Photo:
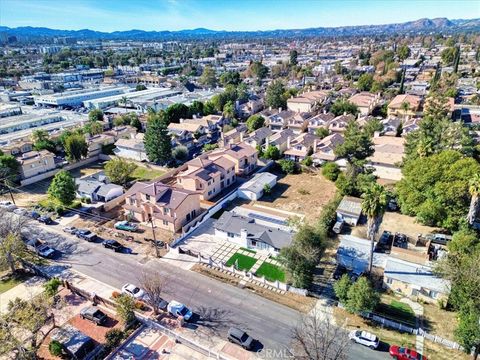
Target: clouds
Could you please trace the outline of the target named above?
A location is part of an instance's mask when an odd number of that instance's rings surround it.
[[[102,31],[110,31],[136,29],[149,30],[175,30],[202,27],[218,30],[258,30],[372,24],[400,22],[426,17],[470,18],[480,16],[479,4],[475,1],[387,1],[365,0],[361,1],[307,0],[245,0],[241,1],[227,0],[106,0],[99,1],[90,0],[0,0],[0,25],[13,27],[22,26],[35,26],[62,29],[82,29],[86,28]]]

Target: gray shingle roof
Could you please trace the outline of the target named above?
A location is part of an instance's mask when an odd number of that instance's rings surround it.
[[[270,245],[276,249],[281,249],[288,246],[292,243],[293,233],[291,233],[267,226],[257,224],[254,219],[236,214],[226,211],[220,217],[215,224],[215,228],[218,230],[235,234],[240,235],[242,230],[247,230],[247,238],[253,240],[260,241]]]

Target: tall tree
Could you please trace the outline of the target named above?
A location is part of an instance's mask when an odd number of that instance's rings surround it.
[[[368,271],[372,272],[374,245],[375,237],[379,229],[382,217],[386,209],[388,198],[387,193],[383,186],[375,183],[362,195],[362,210],[367,217],[367,233],[371,242],[369,258],[369,266]]]
[[[216,87],[217,83],[217,79],[215,74],[215,70],[210,66],[208,65],[204,67],[202,74],[199,79],[199,82],[204,85],[212,88]]]
[[[13,216],[11,213],[4,209],[0,209],[0,217],[2,220],[0,224],[0,263],[1,267],[8,266],[11,272],[15,273],[17,269],[16,264],[18,258],[22,258],[25,252],[25,245],[21,238],[21,232],[26,229],[29,223],[29,219],[25,217],[21,217]]]
[[[348,299],[346,305],[346,309],[350,312],[355,313],[368,312],[374,310],[377,305],[379,301],[379,294],[375,291],[366,277],[362,276],[354,283],[350,287],[348,291]]]
[[[280,108],[285,109],[287,104],[284,96],[285,92],[285,88],[281,80],[274,80],[267,88],[265,98],[265,104],[270,107],[276,109]]]
[[[121,158],[115,158],[108,161],[105,165],[104,169],[107,176],[111,182],[120,185],[125,186],[134,170],[138,167],[135,163],[127,161]]]
[[[473,225],[477,216],[479,210],[480,204],[480,197],[479,199],[480,191],[480,173],[476,173],[469,181],[469,192],[471,196],[470,206],[469,207],[469,211],[467,215],[467,221],[469,225]]]
[[[362,130],[357,122],[353,120],[354,121],[349,121],[344,134],[344,142],[335,148],[335,154],[340,157],[346,158],[350,164],[355,165],[364,160],[373,154],[374,150],[372,141],[368,133]]]
[[[246,125],[249,132],[252,132],[264,126],[265,124],[265,120],[263,116],[256,114],[249,117],[246,122]]]
[[[399,47],[397,51],[397,54],[400,60],[402,60],[402,61],[406,59],[410,56],[411,52],[410,48],[406,45],[403,45]]]
[[[358,107],[354,104],[348,101],[343,99],[339,99],[334,102],[330,109],[330,110],[334,115],[339,116],[343,114],[351,114],[356,116],[359,112]]]
[[[170,105],[165,111],[163,115],[163,117],[167,124],[174,123],[179,123],[180,119],[185,119],[189,117],[190,113],[189,108],[185,105],[181,103],[175,103],[177,104]]]
[[[148,273],[143,273],[140,279],[140,285],[144,291],[146,295],[146,300],[147,304],[153,308],[155,314],[159,313],[161,309],[159,307],[163,300],[163,294],[169,282],[165,277],[165,276],[157,272],[150,272]]]
[[[374,79],[373,78],[373,74],[367,73],[361,74],[357,82],[357,86],[358,90],[363,91],[370,91],[370,90],[372,87]]]
[[[60,170],[54,177],[48,189],[48,194],[59,200],[62,204],[66,205],[70,205],[76,197],[76,191],[77,187],[74,179],[70,173],[65,170]]]
[[[297,50],[293,49],[295,50],[291,50],[289,56],[290,54],[290,65],[295,66],[298,64],[298,54]]]
[[[88,146],[83,135],[73,133],[65,138],[65,146],[64,144],[66,154],[68,159],[72,161],[78,161],[87,156],[88,152]]]
[[[84,126],[84,132],[90,135],[91,136],[97,135],[102,133],[104,129],[102,123],[98,121],[88,121]]]
[[[88,115],[89,119],[89,121],[103,121],[104,115],[102,110],[98,109],[94,109],[90,111]]]
[[[171,153],[172,149],[171,142],[171,138],[166,124],[162,114],[152,114],[148,121],[147,128],[144,139],[144,142],[147,155],[150,161],[162,164],[167,164],[171,159]]]
[[[119,103],[123,104],[125,113],[126,113],[127,110],[126,110],[128,103],[128,97],[126,96],[122,96],[122,97],[119,102]]]

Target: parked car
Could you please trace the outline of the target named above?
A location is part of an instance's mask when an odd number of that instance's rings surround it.
[[[89,230],[85,229],[79,229],[78,231],[77,229],[76,236],[79,238],[86,240],[90,242],[94,241],[97,237],[97,235],[93,233]]]
[[[410,349],[405,347],[401,347],[397,345],[392,345],[389,349],[389,353],[392,358],[396,360],[428,360],[426,357],[421,354],[416,352],[416,350]]]
[[[104,240],[102,243],[105,248],[114,250],[116,252],[122,251],[123,247],[124,248],[122,244],[115,240]]]
[[[36,220],[37,219],[41,216],[40,214],[35,211],[31,211],[29,214],[29,215],[31,218]]]
[[[80,315],[82,319],[86,319],[89,320],[97,325],[101,325],[105,324],[108,318],[108,316],[96,307],[94,306],[89,306],[91,307],[86,307],[81,310]]]
[[[41,244],[36,247],[36,250],[37,254],[43,257],[48,258],[52,257],[55,252],[55,249],[52,248],[46,244]]]
[[[344,274],[347,272],[347,269],[341,265],[337,265],[337,266],[333,274],[333,279],[335,280],[339,280],[342,276]]]
[[[77,228],[72,226],[69,226],[65,227],[61,230],[67,233],[75,235],[77,231]]]
[[[143,299],[145,295],[145,293],[143,290],[136,286],[132,284],[126,283],[122,288],[122,293],[125,294],[129,295],[139,300]]]
[[[379,340],[377,336],[366,331],[356,330],[349,332],[349,339],[352,341],[357,343],[368,347],[372,349],[377,349],[379,345]]]
[[[169,313],[176,317],[182,316],[187,322],[190,318],[191,318],[193,314],[191,310],[190,310],[183,304],[173,300],[168,304],[167,309]]]
[[[245,349],[248,350],[252,349],[253,345],[254,339],[250,336],[244,331],[240,329],[233,327],[229,329],[228,333],[228,337],[227,337],[229,342],[235,343],[241,346]]]
[[[49,225],[53,223],[53,221],[49,216],[44,215],[40,216],[37,220],[38,221],[41,223],[43,223],[47,225]]]
[[[115,223],[114,227],[118,230],[130,231],[133,232],[137,231],[138,227],[136,224],[129,223],[128,221],[121,221],[116,223]]]

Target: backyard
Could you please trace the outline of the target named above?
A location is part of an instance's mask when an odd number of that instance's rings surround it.
[[[324,206],[335,196],[336,190],[335,184],[322,176],[320,172],[295,174],[286,175],[273,172],[278,178],[278,182],[272,189],[271,193],[262,197],[257,203],[261,205],[275,208],[281,210],[298,213],[306,216],[307,221],[313,221],[318,218]]]
[[[131,175],[132,180],[139,181],[150,181],[155,179],[161,176],[166,172],[161,170],[139,166],[138,166]]]
[[[256,272],[256,276],[260,277],[264,276],[268,281],[275,281],[277,280],[281,282],[285,282],[285,273],[282,268],[273,264],[269,263],[265,261],[258,269]]]

